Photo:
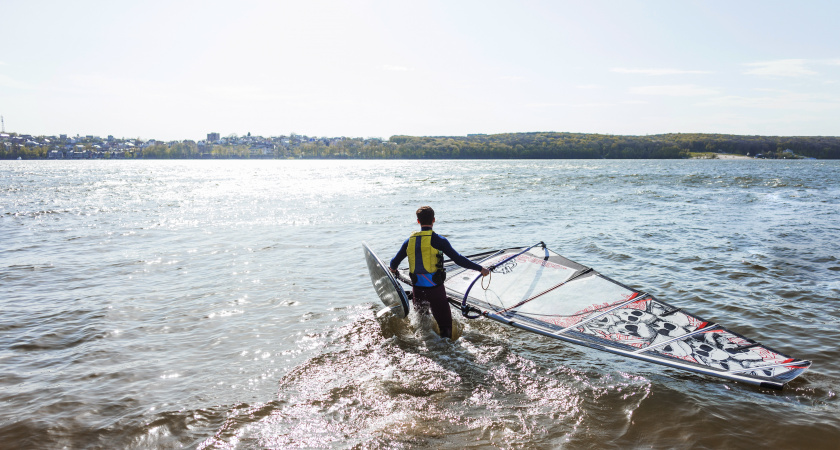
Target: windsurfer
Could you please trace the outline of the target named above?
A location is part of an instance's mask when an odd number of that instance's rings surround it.
[[[430,310],[438,325],[441,336],[451,338],[452,328],[452,316],[444,285],[446,274],[443,268],[443,258],[444,254],[461,267],[482,272],[482,276],[489,275],[489,270],[463,256],[453,249],[448,240],[433,231],[435,221],[434,210],[428,206],[422,206],[416,211],[417,221],[421,227],[421,231],[413,233],[403,244],[397,254],[390,262],[390,270],[395,273],[402,260],[408,257],[413,290],[412,302],[418,313],[428,315]]]

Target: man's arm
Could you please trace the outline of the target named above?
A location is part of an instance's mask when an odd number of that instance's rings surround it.
[[[408,239],[406,239],[398,252],[389,264],[391,272],[396,273],[400,263],[407,257],[407,251]]]
[[[432,237],[432,246],[439,249],[453,261],[458,265],[465,268],[481,272],[482,276],[489,274],[489,270],[472,261],[455,251],[447,239],[435,233]]]

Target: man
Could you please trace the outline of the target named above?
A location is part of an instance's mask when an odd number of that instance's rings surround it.
[[[429,308],[438,325],[442,337],[452,338],[452,321],[451,312],[444,285],[446,275],[443,265],[444,254],[461,267],[481,272],[482,277],[488,275],[489,270],[471,261],[454,250],[448,240],[432,231],[435,218],[433,208],[424,205],[416,211],[417,220],[421,227],[421,231],[413,233],[403,244],[399,251],[390,263],[390,270],[395,273],[404,258],[409,257],[410,275],[413,287],[413,297],[412,302],[419,313],[428,315]]]

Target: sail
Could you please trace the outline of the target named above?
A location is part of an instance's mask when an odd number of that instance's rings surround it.
[[[473,284],[479,274],[448,263],[446,287],[451,302],[460,304],[469,289],[466,304],[481,311],[484,316],[514,326],[551,337],[622,355],[696,372],[778,389],[805,371],[812,362],[793,358],[742,336],[720,325],[712,323],[609,278],[590,268],[572,261],[544,247],[534,247],[526,252],[516,248],[470,256],[485,267],[497,265],[492,272],[490,280],[480,280]]]

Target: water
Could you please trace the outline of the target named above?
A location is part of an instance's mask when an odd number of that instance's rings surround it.
[[[686,447],[715,448],[785,447],[836,448],[840,439],[840,314],[838,307],[840,264],[840,163],[833,161],[5,161],[0,163],[0,448],[454,448],[477,447],[569,448]],[[463,254],[542,241],[561,254],[781,351],[814,362],[811,370],[778,392],[695,375],[564,344],[484,320],[467,321],[463,338],[453,343],[441,340],[415,323],[375,315],[380,306],[369,281],[360,244],[365,240],[386,260],[416,227],[413,211],[427,203],[437,211],[437,227]]]

